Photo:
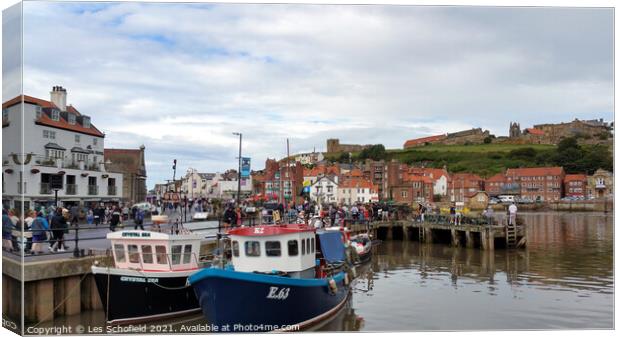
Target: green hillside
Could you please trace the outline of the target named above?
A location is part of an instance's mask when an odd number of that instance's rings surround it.
[[[499,173],[508,168],[549,166],[563,166],[567,173],[593,173],[595,169],[602,168],[613,171],[613,154],[607,145],[579,145],[573,137],[561,142],[558,146],[533,144],[524,145],[504,144],[450,145],[428,145],[405,150],[396,149],[377,151],[352,153],[351,159],[346,153],[340,154],[329,154],[328,159],[341,162],[360,161],[366,158],[391,160],[396,159],[401,162],[412,165],[441,168],[445,166],[451,172],[470,172],[486,177]]]

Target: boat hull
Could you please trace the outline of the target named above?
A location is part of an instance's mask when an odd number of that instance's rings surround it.
[[[139,272],[128,270],[111,269],[96,267],[92,267],[98,292],[101,299],[107,322],[115,324],[125,324],[141,322],[188,314],[194,312],[198,312],[200,308],[192,287],[187,285],[187,278],[193,271],[177,273],[152,272]]]
[[[329,286],[329,279],[299,279],[210,268],[191,276],[190,281],[194,289],[205,318],[220,331],[238,332],[283,331],[294,331],[305,329],[332,316],[344,305],[349,294],[349,288],[343,272],[332,277],[337,286],[335,290]]]

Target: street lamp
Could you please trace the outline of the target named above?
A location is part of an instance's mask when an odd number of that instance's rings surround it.
[[[239,136],[239,146],[238,167],[238,184],[237,195],[237,199],[236,203],[238,208],[240,205],[240,200],[241,180],[241,170],[242,142],[242,133],[234,132],[231,134]]]

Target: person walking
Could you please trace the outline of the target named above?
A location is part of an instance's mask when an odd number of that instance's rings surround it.
[[[456,224],[456,209],[455,204],[452,204],[449,211],[450,217],[450,224]]]
[[[43,216],[42,212],[38,212],[36,217],[33,221],[31,226],[32,236],[32,244],[31,253],[34,255],[41,253],[43,253],[43,243],[47,241],[47,230],[49,230],[49,225],[46,218]]]
[[[67,223],[67,219],[63,216],[63,212],[62,208],[58,208],[56,211],[51,223],[50,228],[52,231],[52,238],[51,245],[49,248],[50,251],[59,252],[64,252],[66,248],[64,241],[64,237],[65,231],[68,228]]]
[[[509,221],[510,225],[516,225],[517,207],[515,203],[513,201],[509,207],[508,206],[509,216]]]
[[[145,214],[144,210],[141,208],[136,211],[134,220],[135,224],[134,229],[138,230],[138,226],[141,230],[144,230],[144,225],[143,225]]]
[[[491,226],[493,222],[493,218],[494,212],[493,208],[489,205],[485,211],[484,210],[483,215],[486,219],[488,227],[489,226]]]
[[[78,205],[76,204],[70,208],[70,220],[71,226],[75,227],[76,226],[78,225],[79,219],[80,210]]]
[[[9,251],[13,250],[12,236],[12,232],[14,228],[13,222],[12,222],[6,209],[2,209],[2,228],[3,250],[9,250]]]
[[[111,213],[110,225],[110,229],[111,231],[115,231],[117,226],[120,224],[121,220],[121,212],[119,208],[117,207],[115,207],[113,211]]]

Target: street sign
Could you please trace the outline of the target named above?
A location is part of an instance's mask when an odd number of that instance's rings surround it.
[[[62,175],[54,174],[55,175],[50,175],[50,179],[49,183],[50,189],[56,190],[60,190],[63,189],[63,177]]]

